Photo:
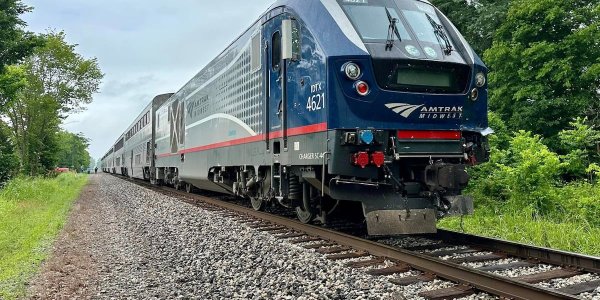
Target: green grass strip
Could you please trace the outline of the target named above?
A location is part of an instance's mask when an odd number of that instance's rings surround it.
[[[35,178],[20,178],[12,180],[0,193],[0,299],[10,300],[22,297],[26,292],[26,283],[35,273],[43,260],[47,258],[51,245],[64,225],[72,205],[87,182],[87,176],[74,174],[62,174],[56,178],[51,179]]]
[[[465,217],[463,221],[463,228],[466,233],[497,238],[544,247],[596,256],[600,256],[600,228],[581,222],[559,222],[545,218],[535,218],[523,211],[504,212],[495,214],[484,209],[479,211],[474,215]],[[461,232],[460,219],[455,217],[441,220],[437,227]]]

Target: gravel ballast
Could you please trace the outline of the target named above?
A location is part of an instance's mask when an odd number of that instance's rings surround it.
[[[74,294],[79,298],[108,299],[357,299],[416,299],[419,292],[452,285],[452,283],[437,280],[431,283],[400,287],[389,282],[386,277],[367,276],[362,270],[345,267],[343,261],[329,261],[322,255],[278,239],[267,233],[255,230],[230,218],[202,209],[109,175],[91,176],[91,189],[79,200],[67,226],[69,232],[62,235],[55,247],[53,257],[46,263],[30,290],[30,297],[45,299],[68,298]],[[72,258],[71,269],[94,270],[79,274],[62,265],[64,252],[73,252],[75,248],[79,258],[86,258],[85,265],[78,265],[78,257]]]
[[[317,243],[292,244],[293,239],[281,240],[266,232],[262,232],[221,213],[203,209],[112,176],[103,174],[91,176],[90,181],[72,210],[68,223],[55,244],[51,258],[44,264],[40,273],[32,282],[28,298],[37,299],[316,299],[421,299],[420,292],[455,286],[454,283],[438,279],[406,286],[396,286],[389,279],[418,275],[416,271],[384,276],[373,276],[366,274],[366,270],[393,265],[388,260],[384,265],[353,269],[345,266],[346,262],[369,259],[369,257],[339,261],[328,260],[313,249],[306,249],[301,246]],[[545,264],[533,267],[494,272],[511,277],[540,272],[556,268]],[[539,284],[546,287],[560,287],[597,278],[583,276],[573,279],[557,280]],[[411,246],[430,242],[419,238],[406,238],[399,244]],[[479,293],[463,299],[496,299],[489,295]],[[597,292],[580,295],[585,299],[597,299]],[[397,244],[390,238],[388,244]],[[480,263],[487,265],[493,262]]]

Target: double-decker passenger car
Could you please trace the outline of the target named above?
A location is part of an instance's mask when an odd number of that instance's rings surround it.
[[[488,132],[486,67],[458,31],[444,15],[425,0],[282,0],[277,2],[228,47],[176,93],[157,97],[142,115],[151,110],[151,126],[135,144],[140,150],[150,134],[152,142],[146,145],[148,177],[152,182],[222,192],[248,198],[258,211],[271,201],[295,209],[300,220],[326,222],[327,216],[343,201],[360,202],[370,235],[427,233],[435,231],[437,218],[452,214],[464,214],[472,212],[473,200],[460,194],[469,181],[465,166],[485,161],[489,152],[485,136]],[[115,159],[127,160],[127,151],[119,153],[118,141],[114,146]],[[134,177],[137,171],[124,173]]]

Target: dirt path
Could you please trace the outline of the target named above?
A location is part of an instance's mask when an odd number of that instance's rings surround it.
[[[96,238],[101,225],[90,217],[98,214],[97,207],[98,197],[96,197],[98,182],[98,176],[90,176],[90,182],[84,189],[75,204],[70,214],[68,222],[55,243],[49,259],[43,264],[39,274],[32,280],[29,294],[31,299],[90,299],[95,293],[96,280],[98,272],[97,263],[93,253],[92,240]]]

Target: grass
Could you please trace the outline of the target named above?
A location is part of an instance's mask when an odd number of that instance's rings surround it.
[[[545,218],[534,219],[531,215],[522,210],[507,211],[502,213],[494,213],[491,209],[481,208],[472,216],[463,217],[463,227],[466,233],[497,238],[544,247],[591,255],[600,256],[600,229],[585,222],[575,222],[565,221],[559,222]],[[443,220],[437,225],[441,228],[457,231],[461,231],[461,219],[456,217]]]
[[[24,296],[26,291],[26,283],[37,270],[41,262],[47,257],[52,243],[64,225],[69,211],[74,201],[87,181],[87,177],[83,175],[69,174],[62,174],[56,178],[51,179],[35,178],[20,178],[12,180],[0,193],[0,299],[14,299]]]

